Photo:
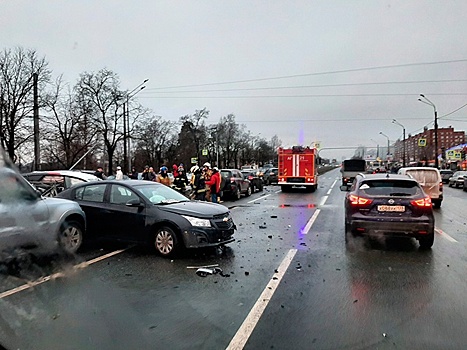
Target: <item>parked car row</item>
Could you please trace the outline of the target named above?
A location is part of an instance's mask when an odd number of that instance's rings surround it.
[[[74,254],[87,241],[99,237],[147,244],[162,256],[171,256],[187,248],[197,248],[223,245],[234,241],[234,232],[236,228],[228,208],[215,203],[192,201],[171,188],[159,183],[140,180],[127,181],[83,179],[84,173],[66,172],[31,173],[27,177],[41,185],[37,190],[17,170],[0,146],[0,262],[8,262],[24,255],[37,255]],[[43,193],[50,194],[54,188],[55,198],[44,197]]]
[[[464,191],[467,191],[467,182],[466,184],[465,180],[467,177],[467,171],[457,171],[452,174],[448,181],[448,186],[451,187],[459,188],[463,188]]]

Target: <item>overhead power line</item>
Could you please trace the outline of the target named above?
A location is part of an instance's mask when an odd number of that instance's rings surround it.
[[[247,96],[243,95],[233,96],[142,96],[139,98],[146,98],[169,99],[207,99],[205,98],[214,99],[246,99],[269,98],[298,98],[321,97],[362,97],[385,96],[413,96],[418,97],[420,93],[369,93],[367,94],[316,94],[294,95],[259,95]],[[446,96],[466,96],[467,92],[434,93],[430,92],[429,95]]]
[[[330,71],[319,72],[273,77],[250,79],[232,81],[198,84],[170,86],[156,88],[152,88],[153,90],[160,89],[184,88],[189,87],[197,87],[204,86],[221,85],[242,83],[264,81],[276,80],[312,76],[316,76],[325,75],[346,73],[362,71],[366,71],[384,69],[403,68],[401,67],[421,66],[443,64],[458,63],[463,62],[467,62],[467,59],[457,59],[459,60],[437,61],[430,62],[410,63],[394,65],[390,65],[367,67],[349,69]]]
[[[445,80],[431,80],[409,81],[398,81],[376,82],[347,83],[335,84],[306,85],[291,86],[269,87],[245,88],[219,89],[197,90],[188,90],[166,91],[155,91],[155,93],[165,93],[169,94],[178,93],[189,93],[212,92],[219,92],[242,91],[253,91],[270,90],[293,89],[311,88],[334,87],[363,86],[370,85],[379,85],[410,84],[433,83],[461,82],[466,82],[467,79],[447,79]],[[153,90],[160,90],[160,88],[151,88],[146,90],[146,95]]]

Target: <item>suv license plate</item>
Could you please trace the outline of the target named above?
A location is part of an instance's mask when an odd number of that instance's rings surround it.
[[[405,206],[397,205],[398,206],[382,205],[378,205],[377,209],[381,212],[404,212],[405,210]]]

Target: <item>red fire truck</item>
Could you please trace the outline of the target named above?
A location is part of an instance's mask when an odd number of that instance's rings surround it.
[[[279,171],[278,178],[278,183],[281,187],[281,191],[285,192],[294,186],[304,186],[308,191],[312,192],[316,190],[318,185],[317,163],[317,150],[318,149],[300,146],[294,146],[291,148],[278,148],[278,167]]]

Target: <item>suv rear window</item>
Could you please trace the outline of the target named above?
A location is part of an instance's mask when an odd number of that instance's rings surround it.
[[[417,183],[413,181],[395,180],[373,180],[369,181],[365,181],[360,184],[359,190],[366,194],[370,196],[411,196],[421,194],[421,189]]]

